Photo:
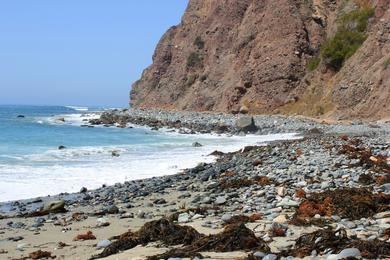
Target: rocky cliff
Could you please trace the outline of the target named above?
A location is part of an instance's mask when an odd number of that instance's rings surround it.
[[[390,0],[307,0],[303,1],[293,0],[190,0],[187,8],[180,24],[169,29],[158,43],[153,58],[153,64],[144,70],[141,79],[133,84],[131,92],[131,105],[135,107],[147,107],[183,110],[237,112],[266,113],[300,114],[309,116],[330,117],[339,119],[352,118],[367,118],[374,119],[390,117]]]

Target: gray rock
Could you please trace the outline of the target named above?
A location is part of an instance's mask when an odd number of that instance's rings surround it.
[[[219,205],[225,204],[226,202],[226,198],[221,196],[220,196],[216,198],[215,203]]]
[[[65,208],[65,201],[63,200],[58,200],[54,201],[50,201],[45,204],[42,209],[43,212],[47,212],[49,213],[54,212],[58,212],[65,211],[64,206]]]
[[[236,127],[237,127],[239,131],[248,132],[254,132],[258,129],[256,125],[255,124],[253,117],[245,116],[244,117],[240,117],[240,118],[236,120]]]
[[[277,255],[273,254],[267,254],[264,258],[263,256],[263,260],[276,260],[277,259]]]
[[[227,213],[223,215],[222,214],[221,220],[225,222],[231,221],[230,220],[232,217],[232,215],[228,213]]]

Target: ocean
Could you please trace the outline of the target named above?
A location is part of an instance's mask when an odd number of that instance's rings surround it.
[[[225,152],[234,151],[247,145],[259,144],[278,139],[288,139],[293,138],[294,134],[282,134],[261,136],[249,135],[244,137],[238,136],[231,137],[224,135],[185,135],[166,130],[154,131],[146,127],[121,128],[100,126],[92,128],[86,127],[80,127],[89,119],[97,116],[93,113],[104,109],[96,107],[49,106],[0,106],[0,201],[8,201],[57,194],[63,192],[78,192],[82,186],[91,189],[100,187],[104,184],[109,185],[130,180],[147,178],[178,173],[182,169],[196,166],[199,162],[211,162],[216,159],[208,154],[216,150]],[[192,147],[193,142],[200,142],[203,147]],[[119,154],[119,156],[112,156],[112,152]],[[59,146],[65,146],[65,149],[58,149]]]

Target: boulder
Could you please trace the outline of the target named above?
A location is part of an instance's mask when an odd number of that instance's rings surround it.
[[[244,117],[240,117],[240,118],[236,120],[236,126],[239,131],[246,132],[254,132],[258,129],[256,125],[255,124],[254,119],[253,117],[245,116]]]
[[[191,145],[194,147],[202,147],[203,145],[198,142],[195,142]]]

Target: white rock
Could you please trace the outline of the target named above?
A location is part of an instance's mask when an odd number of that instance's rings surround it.
[[[99,218],[98,217],[96,226],[98,227],[102,227],[110,225],[110,223],[107,218]]]
[[[282,223],[280,224],[285,223],[287,222],[287,218],[286,215],[282,214],[283,215],[280,215],[273,219],[273,222],[278,223]]]
[[[286,188],[282,186],[276,188],[276,193],[280,196],[282,197],[286,195]]]
[[[178,218],[178,222],[181,223],[185,223],[189,222],[189,219],[190,217],[188,213],[183,213],[179,214]]]
[[[102,240],[98,242],[96,248],[96,249],[100,250],[98,249],[102,249],[108,247],[112,242],[109,240]]]
[[[205,216],[198,214],[196,214],[190,218],[193,220],[199,219],[204,217]]]
[[[349,257],[353,257],[357,258],[361,256],[360,250],[356,248],[345,248],[347,249],[343,249],[338,255],[338,259],[341,259]]]

